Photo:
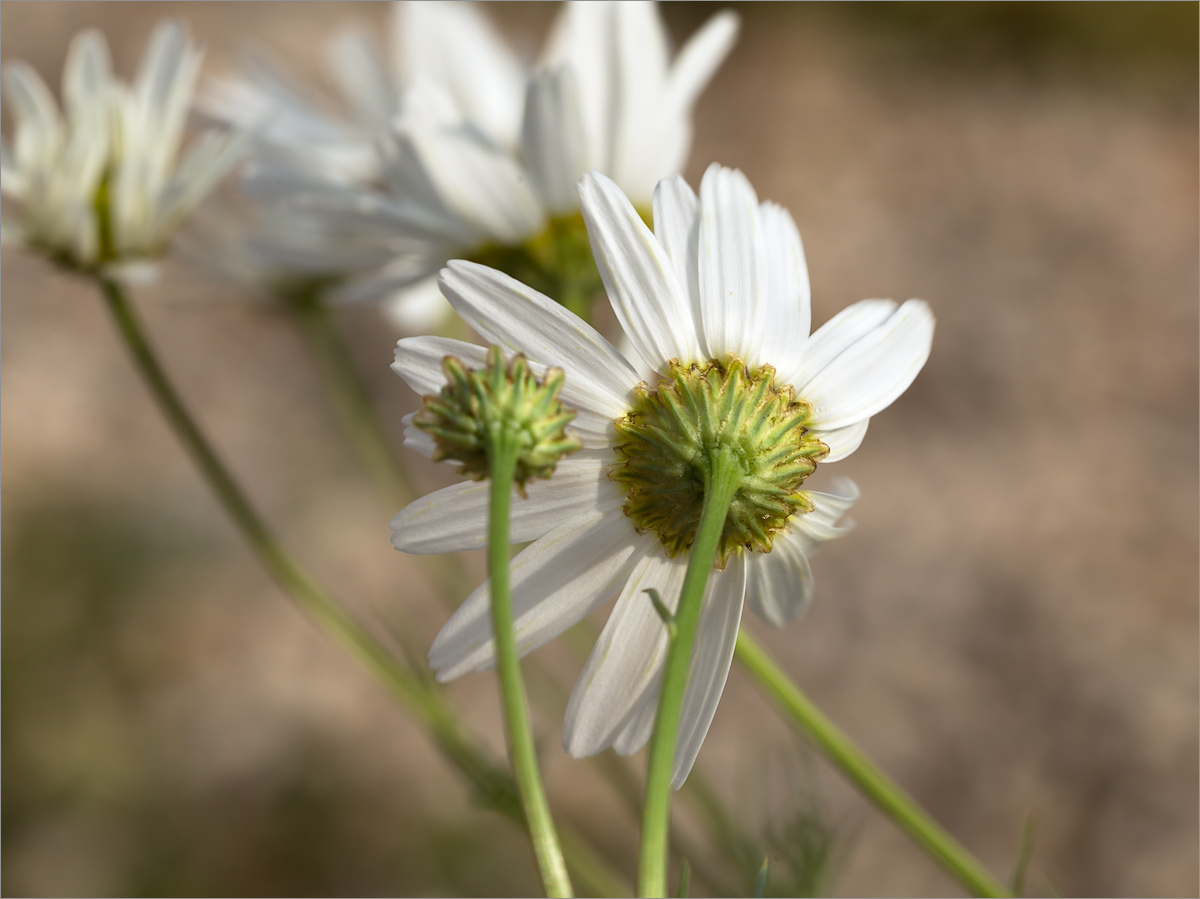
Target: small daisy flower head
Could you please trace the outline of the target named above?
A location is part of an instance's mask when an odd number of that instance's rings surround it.
[[[387,309],[404,330],[434,331],[448,311],[436,285],[436,274],[450,258],[466,258],[500,269],[580,312],[601,291],[574,185],[592,168],[610,174],[648,218],[654,184],[683,167],[690,146],[694,103],[733,45],[738,21],[731,11],[718,12],[671,58],[667,32],[655,2],[565,2],[540,61],[530,68],[498,37],[487,16],[475,3],[409,2],[393,6],[397,76],[382,82],[376,54],[339,54],[337,83],[357,84],[364,111],[334,118],[294,99],[298,92],[279,88],[222,87],[210,96],[209,109],[233,121],[251,122],[275,108],[262,133],[269,141],[247,182],[290,181],[275,197],[296,214],[330,216],[343,227],[384,234],[390,239],[391,259],[371,273],[356,272],[337,294],[344,299],[390,298]],[[304,166],[288,156],[301,134],[314,136],[311,144],[325,150],[311,157],[343,160]]]
[[[496,432],[506,432],[515,437],[518,449],[514,481],[521,495],[525,496],[525,484],[532,478],[550,479],[560,458],[582,448],[580,442],[565,430],[576,414],[558,401],[564,374],[559,368],[548,368],[540,378],[532,373],[524,356],[517,353],[506,366],[500,347],[490,347],[483,369],[469,369],[459,358],[447,356],[442,364],[447,383],[437,395],[424,397],[424,409],[414,417],[413,424],[433,438],[436,448],[432,459],[460,462],[462,475],[479,481],[489,477],[491,468],[490,454]]]
[[[534,372],[556,366],[564,371],[562,399],[578,412],[572,425],[584,449],[560,464],[552,480],[529,485],[528,499],[515,505],[512,540],[532,543],[513,559],[512,582],[518,648],[527,652],[556,636],[618,593],[618,600],[570,698],[564,727],[564,747],[578,757],[612,747],[625,754],[638,750],[651,736],[668,640],[667,628],[645,592],[654,589],[670,613],[678,601],[713,459],[736,459],[738,480],[703,601],[684,699],[674,772],[677,787],[686,778],[711,723],[729,668],[744,606],[775,626],[797,618],[814,594],[809,552],[848,529],[842,518],[859,494],[850,481],[836,478],[828,492],[809,488],[814,471],[847,458],[860,445],[871,416],[889,406],[911,384],[930,353],[934,320],[924,301],[868,300],[852,305],[811,334],[808,272],[799,235],[789,213],[774,203],[761,203],[742,172],[711,166],[697,196],[679,176],[660,181],[653,195],[653,231],[613,180],[593,171],[579,185],[581,208],[600,275],[629,349],[625,354],[560,304],[503,274],[470,262],[451,262],[439,282],[454,308],[489,342],[526,355]],[[462,484],[429,495],[404,509],[392,523],[394,545],[409,552],[454,551],[484,546],[486,494]],[[430,663],[443,681],[494,663],[486,583],[472,594],[441,631],[430,652]],[[417,392],[428,393],[447,354],[479,364],[483,348],[425,336],[399,341],[393,367]],[[405,441],[428,454],[434,450],[426,435],[410,430]]]
[[[165,249],[187,215],[241,158],[243,143],[234,136],[205,133],[177,160],[201,57],[181,23],[167,20],[155,29],[134,84],[126,85],[113,76],[108,46],[97,31],[82,32],[71,43],[63,76],[61,113],[49,89],[29,65],[19,61],[4,67],[4,87],[15,125],[15,137],[2,145],[3,172],[0,187],[20,207],[17,219],[4,222],[4,240],[31,247],[71,269],[113,275],[143,273]]]

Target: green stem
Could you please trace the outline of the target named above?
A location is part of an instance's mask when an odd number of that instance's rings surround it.
[[[539,770],[514,633],[512,604],[509,583],[509,525],[514,478],[520,446],[518,433],[512,429],[500,427],[491,432],[488,448],[490,471],[490,488],[488,552],[492,622],[502,703],[507,728],[509,752],[537,860],[547,894],[552,897],[569,897],[573,895]]]
[[[144,381],[216,496],[266,568],[290,598],[369,667],[426,728],[443,754],[466,776],[483,804],[519,823],[524,819],[512,778],[486,757],[462,726],[439,689],[400,664],[391,653],[317,586],[274,538],[197,426],[167,377],[146,338],[136,313],[119,284],[100,278],[100,289]],[[564,831],[572,868],[598,895],[618,895],[628,892],[620,878],[574,834]]]
[[[713,569],[719,541],[730,505],[744,472],[736,456],[719,446],[712,454],[707,471],[702,511],[674,618],[675,632],[670,642],[664,667],[656,721],[650,745],[639,864],[639,894],[644,897],[665,897],[667,889],[668,839],[672,773],[684,694],[703,598],[709,575]]]
[[[320,369],[325,386],[351,444],[368,474],[397,510],[409,504],[418,494],[373,404],[329,307],[323,297],[320,283],[281,296],[282,301],[294,316],[305,336]],[[468,569],[449,555],[422,556],[421,563],[439,592],[459,602],[473,590]]]
[[[755,640],[743,630],[738,635],[735,657],[757,683],[790,717],[795,725],[857,786],[860,791],[903,829],[953,877],[974,895],[985,897],[1001,897],[1010,895],[969,852],[925,813],[907,794],[872,763],[845,733],[821,712]]]
[[[335,406],[352,444],[370,474],[398,508],[412,501],[416,493],[395,453],[392,442],[374,411],[371,399],[355,368],[353,360],[324,299],[319,285],[314,285],[287,296],[284,301],[303,331],[325,379],[329,395]]]

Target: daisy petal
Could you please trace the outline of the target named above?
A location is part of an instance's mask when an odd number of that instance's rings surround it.
[[[664,662],[668,644],[667,630],[645,591],[650,588],[657,589],[667,608],[675,611],[687,566],[687,557],[669,559],[659,551],[646,556],[632,571],[572,693],[566,712],[563,734],[563,749],[577,758],[596,754],[609,746],[641,699],[654,684]]]
[[[884,321],[854,342],[814,375],[801,391],[802,397],[813,406],[813,423],[822,430],[832,430],[856,423],[886,408],[911,384],[929,356],[934,327],[934,318],[927,304],[918,300],[909,300]]]
[[[753,366],[778,361],[763,355],[763,343],[774,326],[769,306],[768,261],[758,213],[758,200],[752,187],[741,172],[713,165],[707,169],[701,184],[701,217],[699,233],[699,280],[703,335],[711,359],[735,354]]]
[[[680,175],[660,180],[653,195],[653,220],[655,237],[666,251],[673,264],[679,284],[686,288],[695,321],[699,321],[698,253],[699,225],[699,201],[695,193]]]
[[[807,267],[801,238],[789,212],[777,204],[764,202],[759,208],[759,220],[766,246],[769,269],[767,298],[773,327],[766,327],[760,338],[761,351],[766,358],[779,361],[771,364],[782,365],[784,359],[799,359],[809,334],[811,314],[811,296]]]
[[[523,155],[531,178],[538,193],[549,210],[557,215],[575,210],[577,202],[575,185],[588,167],[588,150],[580,112],[579,91],[574,71],[566,66],[558,69],[539,73],[530,79],[526,92],[525,115],[522,132]]]
[[[770,554],[753,553],[748,558],[747,604],[760,618],[778,628],[797,619],[811,603],[814,581],[807,556],[822,544],[845,534],[853,527],[853,522],[841,519],[859,497],[858,487],[849,479],[839,477],[833,485],[834,492],[807,491],[815,507],[812,512],[793,516],[787,531],[777,536]]]
[[[480,125],[488,136],[501,146],[515,146],[520,118],[523,78],[520,63],[497,34],[486,16],[475,5],[466,3],[412,2],[395,5],[393,23],[406,83],[419,73],[424,73],[446,86],[465,115]]]
[[[563,396],[568,405],[578,407],[575,381],[587,383],[591,393],[604,402],[587,406],[616,420],[627,412],[626,396],[639,379],[633,368],[599,332],[551,299],[500,272],[475,263],[455,259],[443,270],[440,281],[443,292],[459,314],[490,343],[499,345],[508,352],[522,352],[532,361],[562,368],[567,375]]]
[[[687,362],[701,359],[701,353],[690,300],[679,281],[671,259],[617,185],[601,173],[589,172],[578,186],[582,211],[598,269],[616,316],[640,355],[652,365],[661,366],[672,358]]]
[[[630,755],[640,750],[648,741],[652,734],[657,715],[658,700],[661,682],[661,665],[660,670],[647,687],[645,691],[628,714],[613,738],[612,745],[615,751],[622,755]]]
[[[682,707],[672,780],[673,785],[677,790],[685,782],[711,724],[728,675],[740,622],[746,585],[746,569],[743,556],[733,559],[726,569],[711,576],[702,609]]]
[[[401,419],[404,426],[403,437],[403,446],[418,452],[428,458],[432,458],[436,452],[436,445],[432,436],[427,432],[415,426],[412,421],[417,413],[413,412],[406,415]]]
[[[892,300],[871,299],[858,302],[844,309],[811,335],[798,359],[782,360],[777,366],[777,378],[801,391],[814,376],[851,345],[887,320],[898,307]]]
[[[821,464],[826,464],[842,460],[854,452],[861,444],[866,434],[870,418],[865,418],[856,423],[832,430],[812,429],[812,434],[829,447],[829,454],[822,460]]]
[[[502,243],[519,243],[543,227],[544,214],[522,167],[508,154],[487,145],[464,130],[451,132],[443,129],[410,127],[405,130],[424,168],[449,207],[483,234]]]
[[[487,547],[490,481],[464,481],[426,495],[407,506],[390,523],[393,546],[405,552],[421,554],[473,550]],[[513,499],[509,542],[518,543],[534,540],[594,508],[617,488],[603,474],[608,458],[574,456],[558,463],[552,479],[529,481],[526,496]]]
[[[746,603],[759,618],[776,627],[781,627],[798,617],[811,603],[813,588],[813,575],[798,531],[791,529],[777,536],[769,553],[750,553],[747,558],[747,582]]]
[[[681,49],[671,68],[668,80],[668,88],[670,100],[676,109],[685,112],[690,110],[696,99],[730,51],[736,39],[739,26],[738,16],[731,11],[723,10],[710,18],[701,29],[694,34]]]
[[[652,545],[637,535],[615,499],[611,505],[599,505],[594,511],[564,525],[530,545],[513,559],[510,570],[516,646],[522,655],[544,644],[582,619],[611,596],[614,588]],[[430,649],[429,660],[440,681],[449,681],[471,671],[482,671],[494,665],[495,657],[490,611],[490,591],[486,582],[470,596],[444,626]]]
[[[812,512],[793,517],[789,525],[801,536],[804,552],[810,552],[822,543],[842,536],[853,528],[853,521],[841,519],[858,499],[860,492],[856,484],[848,478],[838,477],[833,484],[833,492],[806,491],[815,506]]]

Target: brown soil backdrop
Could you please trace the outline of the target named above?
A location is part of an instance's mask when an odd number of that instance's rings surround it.
[[[815,557],[818,597],[805,621],[778,633],[750,623],[805,688],[888,771],[1001,877],[1009,876],[1025,816],[1037,814],[1028,890],[1037,895],[1196,895],[1197,883],[1197,8],[1195,4],[839,6],[742,3],[743,34],[699,106],[689,179],[714,160],[744,169],[760,194],[790,208],[807,243],[817,324],[861,297],[927,298],[939,318],[932,359],[909,392],[874,422],[863,448],[839,468],[862,487],[855,533]],[[288,605],[241,543],[151,403],[93,290],[36,259],[6,248],[2,264],[3,642],[3,891],[7,894],[320,895],[531,894],[539,889],[524,840],[510,825],[475,806],[460,781],[378,684]],[[415,563],[388,547],[389,506],[367,484],[342,438],[301,336],[279,315],[175,262],[136,298],[173,377],[268,518],[324,583],[384,629],[401,608],[427,645],[446,615]],[[805,745],[735,669],[697,767],[775,868],[771,894],[954,895],[960,890]],[[230,68],[240,47],[263,42],[317,79],[323,41],[346,21],[383,29],[387,8],[367,3],[9,3],[1,8],[3,59],[27,59],[56,88],[71,34],[88,25],[103,29],[127,75],[159,16],[181,15],[208,49],[207,72]],[[536,723],[552,800],[627,877],[633,875],[637,822],[594,771],[559,750],[562,699],[540,705]],[[395,436],[416,399],[387,369],[396,332],[368,307],[341,316],[359,367]],[[751,873],[710,848],[682,802],[698,865],[692,895],[751,887]],[[492,677],[474,675],[450,689],[474,731],[499,751],[503,740]],[[525,51],[534,52],[554,10],[549,5],[493,4],[487,10]],[[537,653],[569,686],[582,662],[563,640]],[[716,7],[669,4],[665,15],[678,42]],[[449,484],[453,473],[416,461],[424,485]]]

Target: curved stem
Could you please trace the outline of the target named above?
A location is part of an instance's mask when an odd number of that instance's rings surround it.
[[[668,626],[671,636],[663,672],[656,722],[650,745],[639,866],[639,894],[644,897],[665,897],[667,889],[668,840],[672,773],[684,694],[704,594],[730,504],[744,473],[738,459],[719,446],[713,453],[706,479],[702,512],[675,614]]]
[[[514,633],[512,605],[509,584],[509,519],[519,444],[518,433],[506,428],[499,428],[491,433],[489,443],[490,485],[488,559],[492,621],[501,694],[508,736],[509,752],[539,868],[548,897],[569,897],[573,895],[539,770]]]
[[[419,494],[399,456],[377,412],[329,307],[322,296],[320,283],[281,296],[281,301],[294,317],[304,334],[320,369],[327,393],[335,408],[350,442],[368,474],[397,510],[412,502]],[[422,556],[421,563],[439,592],[455,598],[455,603],[470,594],[475,585],[470,581],[467,568],[445,555]]]
[[[149,345],[133,308],[118,283],[99,278],[100,289],[140,373],[166,418],[199,468],[202,475],[257,556],[287,595],[322,627],[365,663],[425,727],[438,747],[472,785],[478,798],[488,807],[519,823],[523,817],[512,778],[494,763],[470,737],[437,687],[400,664],[388,649],[365,630],[343,608],[326,595],[277,542],[193,420]],[[582,840],[564,830],[572,867],[597,895],[618,895],[625,892],[622,882]]]
[[[1000,897],[1010,895],[967,850],[935,822],[897,785],[869,760],[847,735],[822,713],[754,639],[742,629],[737,638],[735,657],[761,688],[785,711],[792,721],[858,788],[863,794],[901,827],[954,878],[977,897]]]

